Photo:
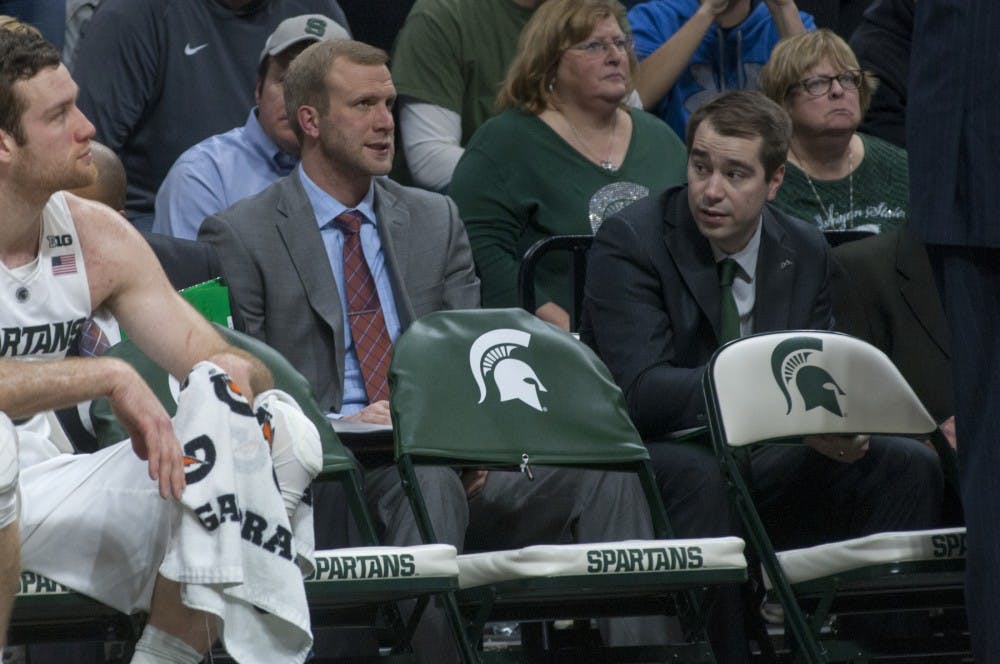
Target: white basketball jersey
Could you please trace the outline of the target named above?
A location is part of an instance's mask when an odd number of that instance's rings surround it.
[[[43,211],[39,253],[35,260],[26,265],[10,270],[0,262],[0,356],[39,359],[62,358],[78,335],[82,324],[91,313],[89,286],[78,236],[63,194],[57,191],[49,200]]]

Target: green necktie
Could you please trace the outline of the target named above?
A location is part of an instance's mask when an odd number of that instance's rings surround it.
[[[720,345],[740,337],[740,323],[739,314],[733,294],[732,286],[738,265],[734,260],[727,258],[719,262],[720,302]]]

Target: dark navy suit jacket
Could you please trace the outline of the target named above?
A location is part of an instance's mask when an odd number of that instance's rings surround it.
[[[719,344],[719,281],[710,244],[699,232],[688,206],[686,187],[675,187],[637,202],[603,223],[589,254],[581,336],[602,358],[623,390],[634,423],[644,437],[651,438],[676,430],[705,424],[701,379],[706,364]],[[830,285],[831,262],[829,246],[818,229],[766,205],[755,279],[754,332],[800,329],[831,329],[833,321]]]

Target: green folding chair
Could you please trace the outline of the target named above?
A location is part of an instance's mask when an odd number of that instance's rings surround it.
[[[969,651],[962,610],[965,558],[965,528],[883,533],[802,549],[776,552],[755,506],[739,461],[751,446],[763,444],[801,445],[803,436],[813,434],[854,435],[860,433],[924,436],[934,431],[937,426],[894,365],[882,352],[865,342],[845,334],[813,331],[793,331],[746,336],[721,347],[710,360],[703,382],[711,436],[751,546],[761,562],[770,594],[779,600],[784,611],[784,628],[795,656],[807,662],[865,661],[879,654],[905,656],[908,662],[925,655],[935,658]],[[902,643],[888,643],[885,653],[872,652],[870,646],[837,638],[836,630],[827,629],[829,616],[931,609],[958,617],[958,623],[942,621],[939,632],[911,636]]]
[[[454,625],[469,636],[465,645],[480,643],[485,622],[498,620],[531,621],[674,613],[680,618],[688,641],[665,649],[640,647],[585,652],[581,658],[617,658],[621,661],[661,661],[671,655],[684,662],[715,661],[705,635],[704,588],[744,582],[748,576],[740,538],[673,540],[645,446],[627,416],[623,396],[598,358],[581,342],[519,309],[438,312],[419,319],[397,340],[390,369],[391,408],[396,460],[424,541],[437,541],[415,476],[415,465],[424,464],[530,472],[535,466],[570,466],[634,472],[639,476],[653,519],[657,540],[543,546],[459,556],[461,591],[445,606]],[[502,651],[465,653],[468,660],[505,657]]]
[[[292,396],[319,431],[324,455],[323,469],[316,481],[337,481],[343,486],[350,511],[362,539],[368,546],[353,548],[318,551],[314,553],[315,572],[306,580],[307,597],[314,626],[374,626],[388,641],[390,654],[412,652],[410,640],[423,609],[433,596],[457,589],[456,548],[446,545],[407,547],[380,547],[374,525],[367,508],[361,476],[353,457],[343,446],[316,402],[306,379],[277,351],[251,336],[217,325],[218,330],[228,342],[253,354],[270,369],[276,386]],[[127,360],[144,378],[172,416],[177,411],[169,375],[129,341],[111,347],[107,354]],[[91,406],[91,416],[100,447],[112,444],[128,436],[114,417],[107,400],[98,400]],[[416,608],[406,623],[402,621],[396,602],[417,599]]]

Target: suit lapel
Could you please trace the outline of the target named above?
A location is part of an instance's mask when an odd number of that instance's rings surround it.
[[[938,296],[930,265],[923,246],[904,229],[898,232],[897,258],[896,263],[897,281],[902,297],[918,321],[945,356],[949,356],[949,335],[945,315]]]
[[[788,329],[790,322],[790,311],[796,271],[796,258],[794,250],[786,244],[784,231],[777,222],[769,208],[765,206],[762,215],[762,230],[755,277],[755,298],[753,324],[753,333]]]
[[[315,215],[297,174],[294,173],[283,180],[285,186],[277,207],[281,216],[276,223],[277,230],[293,263],[305,290],[306,297],[311,307],[333,330],[334,336],[336,357],[343,357],[345,352],[343,309],[332,270],[316,220]],[[343,384],[343,366],[338,366],[339,384]]]
[[[411,228],[409,213],[406,207],[398,202],[397,198],[382,185],[380,181],[376,179],[374,197],[375,208],[377,219],[377,227],[383,250],[383,255],[388,269],[401,330],[405,330],[414,319],[414,315],[409,297],[405,287],[405,276],[409,268],[409,250],[410,244],[409,233]]]
[[[717,339],[720,334],[719,324],[720,300],[718,275],[712,250],[707,240],[701,235],[691,214],[686,195],[687,189],[683,188],[667,200],[665,207],[665,244],[685,284],[705,317],[711,324]]]

